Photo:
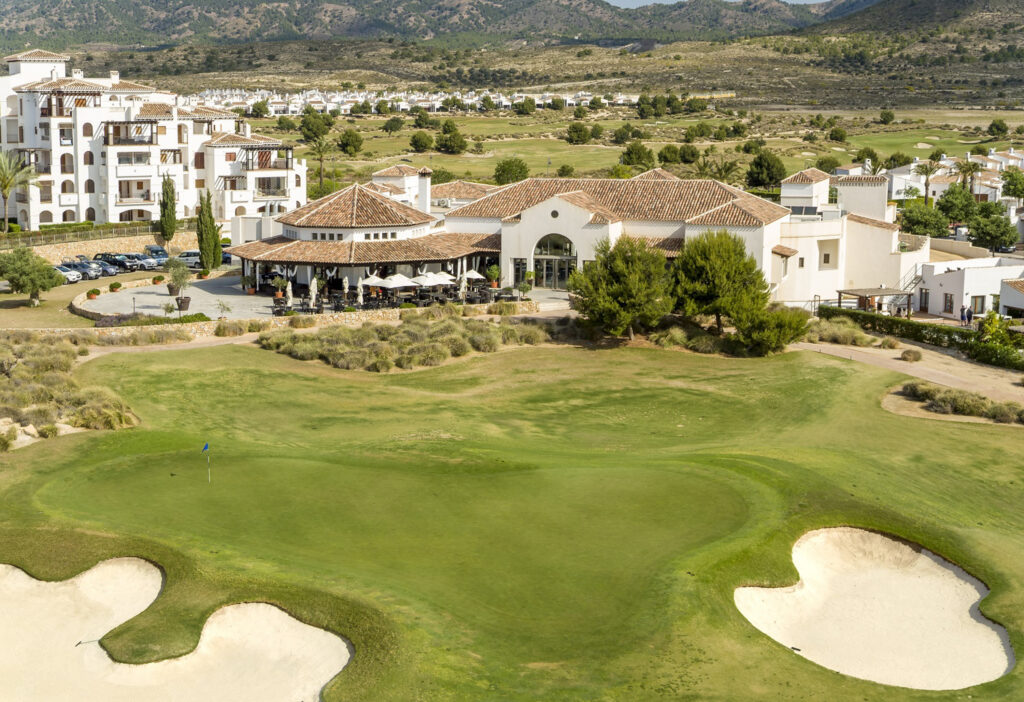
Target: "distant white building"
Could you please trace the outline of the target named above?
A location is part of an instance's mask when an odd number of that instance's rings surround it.
[[[175,184],[179,218],[195,215],[201,192],[212,193],[215,219],[225,220],[233,216],[282,213],[306,203],[306,163],[294,161],[291,149],[276,139],[251,134],[248,125],[235,114],[219,108],[186,105],[178,96],[120,78],[116,71],[103,78],[86,78],[79,69],[66,74],[67,56],[36,49],[7,57],[8,75],[0,77],[0,145],[4,151],[14,152],[39,173],[39,186],[17,191],[10,211],[24,229],[36,229],[48,223],[88,221],[103,222],[150,221],[159,217],[159,197],[163,176],[170,176]]]
[[[1024,279],[1024,262],[1018,259],[991,257],[955,261],[928,263],[923,265],[915,303],[915,310],[953,319],[959,319],[961,306],[971,309],[977,317],[993,309],[998,310],[1014,301],[1002,299],[1004,281]]]

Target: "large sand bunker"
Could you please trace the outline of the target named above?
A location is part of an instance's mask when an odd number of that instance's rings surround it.
[[[757,629],[815,663],[847,675],[889,685],[928,690],[958,690],[1005,676],[1014,664],[1006,630],[981,616],[977,605],[989,590],[961,569],[930,552],[917,549],[880,534],[852,528],[829,528],[806,533],[793,547],[793,561],[802,579],[794,586],[783,588],[746,587],[735,590],[734,599],[739,610]]]
[[[12,701],[66,700],[116,702],[186,702],[221,700],[287,702],[319,700],[321,688],[349,662],[348,644],[331,633],[303,624],[274,606],[256,603],[230,605],[215,612],[205,623],[197,649],[183,657],[142,665],[114,663],[97,642],[108,631],[146,609],[161,592],[162,573],[149,562],[133,558],[108,560],[71,579],[53,583],[36,580],[13,566],[0,565],[0,699]]]

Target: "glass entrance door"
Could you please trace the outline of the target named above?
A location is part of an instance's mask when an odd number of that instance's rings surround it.
[[[534,286],[541,288],[566,289],[569,276],[576,267],[576,258],[546,258],[534,257],[535,277]]]

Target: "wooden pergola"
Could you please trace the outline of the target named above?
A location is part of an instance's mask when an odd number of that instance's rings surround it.
[[[894,288],[879,287],[877,288],[865,288],[838,290],[838,301],[837,306],[841,309],[844,295],[848,297],[856,297],[858,301],[858,308],[867,311],[876,311],[876,305],[874,301],[878,298],[892,297],[905,299],[903,308],[908,319],[911,317],[913,291],[907,291]]]

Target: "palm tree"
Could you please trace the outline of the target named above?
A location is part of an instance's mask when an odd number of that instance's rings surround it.
[[[335,149],[334,144],[323,136],[315,138],[309,142],[309,152],[312,157],[318,160],[319,164],[319,187],[322,192],[323,182],[324,170],[323,166],[325,158]]]
[[[940,167],[931,160],[918,163],[913,170],[914,174],[925,177],[925,201],[926,207],[929,203],[930,183],[931,177],[939,171]]]
[[[712,176],[715,166],[706,156],[701,156],[698,160],[693,163],[691,167],[693,174],[698,178],[704,179]]]
[[[8,222],[9,202],[12,192],[20,188],[36,184],[38,174],[35,168],[22,162],[21,158],[12,152],[0,152],[0,195],[4,200],[3,221],[3,234],[8,233]]]
[[[975,180],[978,174],[982,172],[983,168],[981,164],[969,160],[969,156],[967,159],[958,162],[955,167],[957,173],[962,179],[964,185],[970,185],[970,192],[973,197],[974,191]]]
[[[740,169],[738,161],[734,160],[722,160],[712,166],[711,173],[714,179],[730,185],[735,184],[740,174]]]

